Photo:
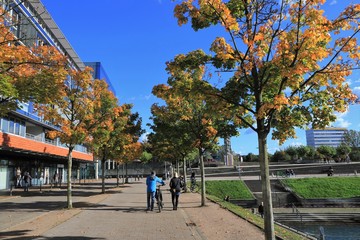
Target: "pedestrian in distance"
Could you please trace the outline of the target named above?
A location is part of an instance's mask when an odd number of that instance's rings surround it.
[[[58,186],[59,176],[57,172],[56,171],[53,177],[54,186],[57,187]]]
[[[258,212],[263,219],[264,217],[264,209],[263,202],[261,202],[261,203],[258,207]]]
[[[195,189],[196,185],[196,181],[195,172],[192,172],[191,175],[190,180],[191,184],[190,186],[190,190],[192,193]]]
[[[16,170],[16,187],[22,187],[22,185],[21,180],[22,180],[20,167],[19,166]]]
[[[179,173],[175,172],[174,177],[171,179],[169,184],[171,193],[172,199],[173,210],[177,210],[179,199],[179,197],[181,193],[181,189],[183,188],[181,180],[178,176],[178,174]]]
[[[29,186],[31,181],[31,177],[29,173],[30,172],[25,171],[23,178],[24,182],[24,191],[27,192],[29,191]]]
[[[161,179],[157,177],[155,171],[152,171],[150,175],[148,176],[146,180],[147,190],[147,210],[149,211],[153,211],[155,198],[156,187],[157,183],[160,183],[161,185],[165,185],[165,182]]]

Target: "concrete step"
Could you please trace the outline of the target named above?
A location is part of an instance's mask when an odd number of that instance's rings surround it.
[[[299,221],[308,222],[333,222],[354,223],[360,223],[360,214],[358,213],[298,213],[300,214],[292,213],[275,213],[274,216],[275,221],[282,222],[301,222]]]

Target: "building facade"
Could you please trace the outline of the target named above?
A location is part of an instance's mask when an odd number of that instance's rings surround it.
[[[306,130],[306,136],[307,146],[310,146],[316,148],[323,145],[328,146],[334,147],[338,147],[343,141],[343,139],[344,133],[348,130],[345,128],[327,128],[323,129],[314,129]]]
[[[58,174],[59,181],[65,182],[67,178],[66,173],[68,148],[57,139],[54,140],[47,138],[46,132],[50,130],[55,130],[58,128],[40,118],[34,110],[33,104],[30,102],[26,103],[22,103],[22,108],[15,111],[10,112],[6,117],[0,118],[0,190],[9,189],[16,184],[16,175],[20,173],[29,172],[32,177],[32,184],[35,185],[51,183],[55,173]],[[40,0],[0,0],[1,7],[7,11],[19,24],[12,26],[11,30],[21,43],[27,46],[37,46],[44,45],[55,46],[60,52],[68,57],[69,61],[69,66],[74,69],[81,70],[85,68],[85,65],[76,53],[43,5]],[[93,154],[84,146],[79,145],[75,147],[73,154],[73,178],[79,178],[80,169],[88,164],[93,162]]]

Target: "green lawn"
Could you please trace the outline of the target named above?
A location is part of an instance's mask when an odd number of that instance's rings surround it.
[[[360,197],[360,177],[329,177],[327,178],[314,178],[292,179],[283,179],[282,182],[286,185],[290,187],[297,195],[306,199],[327,198],[343,198]]]
[[[232,199],[233,199],[251,200],[255,198],[252,195],[252,194],[243,181],[239,180],[221,180],[217,181],[206,181],[206,193],[217,197],[223,200],[225,196],[229,196],[231,200]]]

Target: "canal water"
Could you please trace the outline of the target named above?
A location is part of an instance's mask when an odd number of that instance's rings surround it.
[[[320,234],[320,228],[322,227],[325,235],[325,239],[328,240],[360,240],[360,224],[352,224],[336,223],[330,224],[328,223],[324,224],[312,223],[311,224],[292,223],[285,224],[293,228],[318,238],[319,240]]]

